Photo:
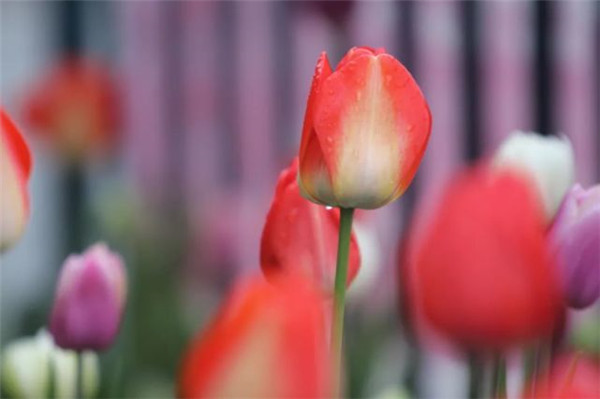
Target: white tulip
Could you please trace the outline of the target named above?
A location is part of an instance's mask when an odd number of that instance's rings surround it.
[[[50,356],[52,344],[50,340],[40,332],[34,337],[19,338],[11,343],[4,349],[2,359],[2,380],[3,388],[11,397],[20,398],[43,398],[48,396],[50,377],[50,369],[51,365]]]
[[[61,349],[54,345],[51,335],[45,330],[40,330],[36,336],[20,338],[7,345],[3,352],[2,361],[2,378],[3,388],[11,397],[20,398],[45,398],[50,396],[51,385],[53,385],[54,393],[53,397],[65,399],[75,398],[76,356],[75,352]],[[97,355],[92,352],[83,352],[83,393],[86,398],[94,397],[98,389],[99,377],[99,368]],[[51,374],[54,378],[50,385]]]
[[[515,131],[501,144],[494,157],[493,164],[497,167],[509,167],[528,176],[534,184],[542,200],[548,222],[554,217],[568,189],[573,185],[575,170],[573,149],[571,143],[567,137],[542,136],[532,132]]]

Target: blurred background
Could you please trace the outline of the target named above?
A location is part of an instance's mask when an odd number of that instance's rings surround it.
[[[347,330],[348,370],[351,396],[372,396],[391,384],[404,382],[421,397],[464,395],[466,371],[459,361],[412,348],[400,325],[400,297],[397,289],[398,247],[416,203],[436,195],[446,180],[463,165],[489,155],[514,128],[570,137],[575,149],[578,181],[586,187],[600,179],[600,1],[513,2],[405,1],[240,2],[170,1],[73,2],[1,1],[0,6],[0,102],[22,130],[33,149],[35,161],[32,183],[32,217],[23,241],[1,258],[1,345],[21,335],[31,335],[46,324],[59,268],[65,257],[101,239],[124,255],[130,279],[129,303],[118,345],[104,355],[102,395],[114,397],[170,397],[179,359],[188,339],[207,322],[236,276],[259,271],[259,240],[278,174],[297,153],[308,92],[317,57],[325,49],[333,66],[354,44],[385,48],[409,68],[427,97],[434,119],[432,136],[421,168],[408,192],[393,205],[361,215],[359,220],[371,238],[373,255],[350,299]],[[93,64],[102,88],[110,92],[110,101],[100,102],[96,111],[111,120],[102,124],[103,150],[96,150],[95,140],[67,150],[36,117],[35,105],[41,95],[63,90],[56,72],[70,62],[83,59]],[[579,318],[599,318],[597,307]],[[410,362],[424,371],[418,379]]]

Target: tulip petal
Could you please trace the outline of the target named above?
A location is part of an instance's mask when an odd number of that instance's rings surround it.
[[[368,55],[366,50],[359,49],[323,83],[320,98],[314,117],[315,131],[324,152],[324,160],[333,182],[333,190],[339,205],[344,207],[377,208],[399,195],[411,181],[427,144],[431,125],[431,117],[424,97],[410,74],[397,60],[386,54]]]
[[[322,298],[301,279],[285,279],[273,286],[256,277],[239,283],[216,319],[207,330],[197,337],[186,352],[179,375],[177,396],[182,398],[221,397],[300,397],[305,398],[330,397],[330,374],[324,322]]]
[[[298,183],[300,187],[302,195],[306,198],[317,203],[323,204],[324,202],[317,199],[320,198],[334,199],[331,181],[324,159],[324,155],[320,143],[315,134],[313,123],[314,119],[314,113],[318,103],[322,89],[322,85],[325,79],[330,76],[332,72],[326,53],[322,52],[317,62],[309,96],[306,111],[299,154],[300,164],[300,169],[298,177]]]
[[[351,48],[341,60],[338,65],[336,69],[338,70],[343,68],[345,64],[351,61],[364,55],[377,55],[386,52],[385,48],[378,48],[376,49],[371,47],[365,46],[355,47]]]
[[[568,233],[564,235],[560,249],[563,271],[565,275],[565,284],[567,299],[570,306],[580,309],[589,306],[600,297],[600,248],[598,244],[600,240],[600,208],[595,214],[576,222]]]
[[[25,181],[29,179],[31,173],[32,163],[32,159],[30,150],[27,144],[17,128],[4,111],[0,110],[0,114],[2,127],[2,134],[3,140],[6,140],[9,151],[12,155],[22,179]]]
[[[31,171],[32,164],[30,150],[17,128],[4,111],[0,110],[1,123],[0,152],[0,166],[2,186],[2,193],[0,215],[0,250],[6,249],[14,244],[23,233],[29,214],[29,197],[27,185]]]

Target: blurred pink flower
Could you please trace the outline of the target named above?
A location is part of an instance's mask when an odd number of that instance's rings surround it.
[[[50,330],[57,345],[62,348],[76,350],[103,350],[108,348],[114,340],[119,328],[126,299],[127,280],[123,262],[120,256],[112,252],[103,244],[96,244],[81,255],[72,255],[67,258],[62,268],[58,284],[50,322]]]
[[[568,305],[575,308],[583,308],[589,306],[600,297],[600,184],[586,190],[577,183],[567,194],[554,221],[549,234],[557,255],[562,278],[563,287],[565,291],[565,300]]]

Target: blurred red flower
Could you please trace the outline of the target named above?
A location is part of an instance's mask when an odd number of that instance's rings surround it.
[[[193,340],[185,354],[178,378],[178,397],[185,398],[243,397],[304,398],[329,397],[331,392],[331,377],[323,297],[302,279],[297,277],[283,280],[273,285],[257,277],[239,283],[210,326]]]
[[[536,338],[550,336],[562,311],[560,290],[555,274],[555,267],[546,242],[543,209],[535,193],[525,180],[511,172],[496,172],[482,167],[467,172],[452,181],[434,212],[430,214],[426,224],[415,226],[411,233],[415,235],[410,244],[414,263],[411,267],[408,293],[412,309],[421,314],[426,323],[465,350],[498,350]]]
[[[1,184],[0,197],[0,252],[14,245],[22,235],[30,216],[30,205],[28,185],[32,167],[32,158],[30,150],[21,133],[7,114],[0,108],[1,131],[0,140],[0,180]]]
[[[26,114],[28,121],[44,135],[48,136],[53,145],[59,149],[60,153],[71,159],[78,159],[87,155],[108,150],[117,139],[118,111],[116,88],[109,71],[87,59],[65,58],[34,87],[26,105]]]
[[[524,393],[523,397],[528,398],[569,399],[600,398],[600,367],[597,361],[579,354],[563,354],[555,359],[551,369],[541,376],[535,382],[530,384]]]
[[[340,215],[339,209],[330,209],[313,203],[301,197],[297,181],[298,162],[297,157],[289,167],[280,174],[272,204],[267,216],[262,236],[260,257],[261,267],[266,277],[270,280],[277,279],[280,275],[298,273],[308,278],[326,293],[332,294],[335,276]],[[359,270],[360,264],[360,253],[354,232],[351,236],[347,285],[349,286]]]
[[[317,63],[306,110],[299,156],[300,167],[299,182],[302,193],[305,197],[317,203],[338,207],[371,209],[380,207],[396,199],[406,190],[413,178],[424,154],[431,130],[431,115],[424,97],[413,77],[399,61],[382,49],[374,49],[366,47],[354,47],[348,51],[335,70],[331,69],[326,52],[322,53]]]

